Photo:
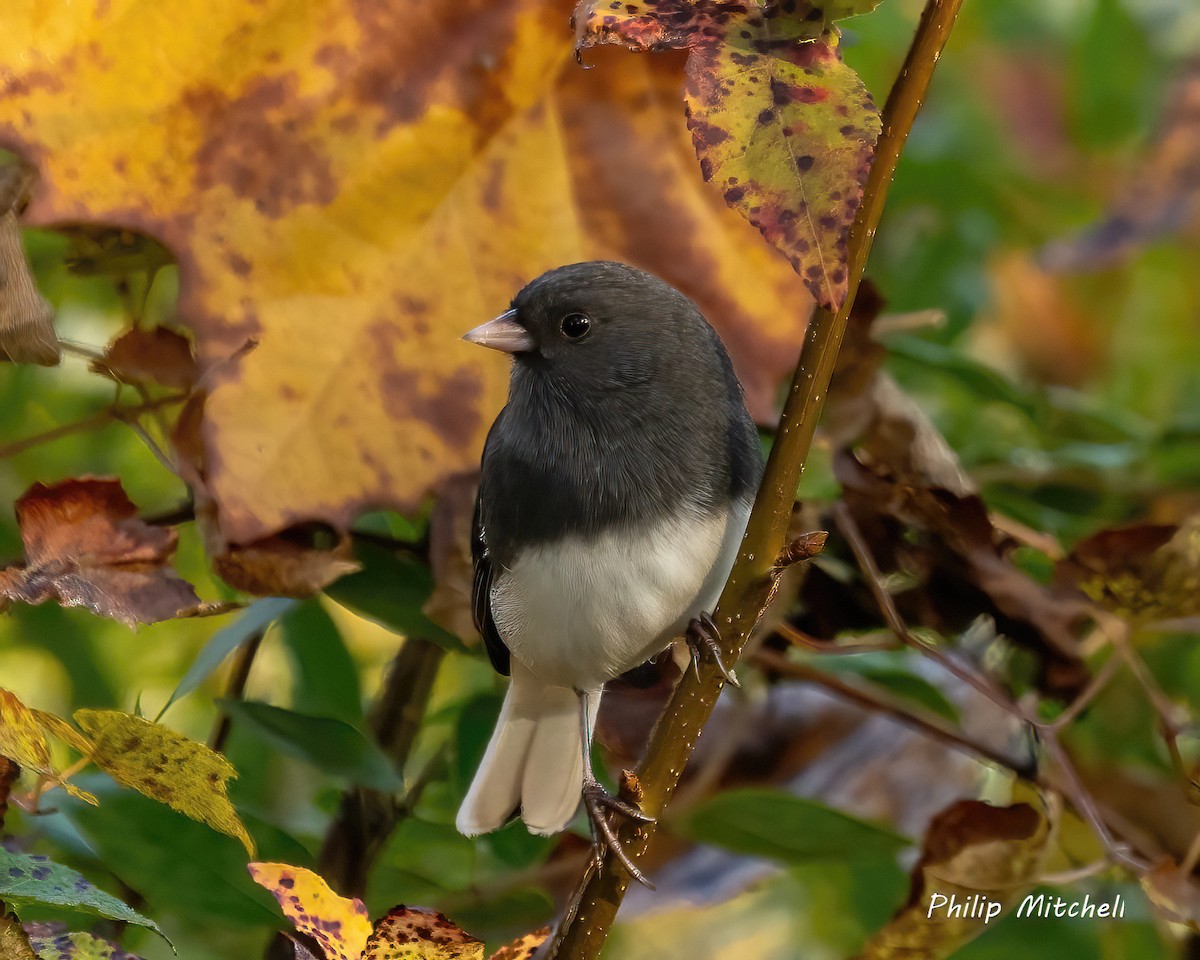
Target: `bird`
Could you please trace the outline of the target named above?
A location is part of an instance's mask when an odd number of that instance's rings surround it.
[[[590,747],[604,684],[661,653],[684,636],[694,660],[711,655],[729,680],[712,612],[734,562],[763,470],[760,441],[731,361],[719,336],[692,300],[656,276],[620,262],[591,261],[554,268],[525,285],[498,317],[465,333],[463,340],[512,355],[508,398],[485,439],[472,533],[473,617],[495,670],[511,679],[493,735],[457,815],[456,828],[469,837],[493,831],[519,815],[532,833],[548,835],[564,830],[584,802],[598,861],[606,845],[635,879],[650,884],[620,847],[608,813],[650,822],[637,806],[608,794],[593,774]]]

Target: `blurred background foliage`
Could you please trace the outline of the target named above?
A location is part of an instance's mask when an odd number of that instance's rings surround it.
[[[900,165],[868,271],[893,316],[944,314],[944,322],[904,325],[886,336],[887,368],[933,418],[993,509],[1069,545],[1094,531],[1136,519],[1176,523],[1200,507],[1200,176],[1172,184],[1156,165],[1155,146],[1169,99],[1200,51],[1200,10],[1192,0],[996,0],[967,3]],[[436,907],[491,944],[550,920],[583,856],[583,840],[530,837],[519,824],[476,840],[457,835],[452,819],[499,706],[503,683],[478,654],[428,632],[445,650],[403,774],[408,803],[365,892],[373,916],[400,902]],[[748,868],[742,860],[703,861],[663,884],[660,893],[634,892],[609,947],[610,957],[843,957],[855,952],[903,900],[907,860],[884,841],[859,844],[860,855],[776,852],[770,868]],[[240,845],[93,774],[79,781],[103,800],[95,809],[55,796],[58,814],[33,819],[11,811],[7,827],[155,917],[189,960],[259,956],[266,929],[279,923],[271,900],[247,877]],[[37,707],[68,717],[78,707],[112,707],[155,716],[211,636],[248,614],[170,621],[136,630],[51,603],[14,607],[0,621],[0,683]],[[391,576],[412,578],[384,555],[369,562],[370,583],[294,604],[267,632],[245,689],[245,698],[366,727],[365,713],[403,634],[418,624],[427,587],[380,599]],[[300,735],[238,714],[225,747],[241,776],[230,791],[266,859],[313,866],[329,821],[348,783],[366,778],[367,759],[337,771]],[[124,424],[113,422],[0,460],[0,501],[10,505],[31,483],[87,473],[119,476],[144,515],[168,514],[186,500],[186,489]],[[1177,956],[1183,948],[1132,883],[1110,879],[1131,904],[1121,922],[1005,919],[956,955],[961,957],[1130,958]],[[0,371],[0,446],[84,418],[111,401],[114,387],[69,356],[60,368],[6,365]],[[1071,747],[1096,777],[1120,767],[1130,789],[1171,772],[1149,709],[1127,682],[1118,681],[1072,731]],[[80,276],[65,267],[67,242],[54,232],[30,230],[25,235],[40,287],[57,309],[60,337],[99,348],[127,324],[122,292],[109,276]],[[1160,191],[1183,215],[1115,258],[1076,269],[1050,269],[1062,243],[1101,223],[1140,182]],[[888,0],[876,12],[845,25],[844,53],[882,103],[922,6],[918,0]],[[1194,635],[1166,633],[1144,648],[1144,659],[1169,695],[1200,711],[1200,649]],[[226,689],[228,665],[171,708],[165,722],[195,738],[207,739]],[[177,565],[205,600],[233,596],[212,574],[196,532],[184,524]],[[356,527],[420,545],[429,512],[406,518],[377,513]],[[147,299],[147,315],[170,321],[177,291],[176,272],[160,269]],[[827,451],[818,450],[801,493],[816,502],[837,497]],[[23,552],[12,512],[0,510],[0,556],[15,560]],[[125,944],[151,960],[171,953],[151,936],[130,930]],[[730,827],[717,816],[696,833],[719,846]],[[1047,572],[1046,556],[1027,550],[1028,569]],[[1200,155],[1200,128],[1193,117],[1192,150]]]

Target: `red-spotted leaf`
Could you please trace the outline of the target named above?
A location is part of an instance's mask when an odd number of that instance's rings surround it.
[[[359,900],[343,898],[337,895],[320,876],[304,868],[281,863],[249,863],[248,869],[254,881],[274,895],[284,913],[299,932],[313,937],[321,947],[327,960],[361,960],[372,930],[365,905]]]
[[[575,12],[580,49],[600,43],[622,43],[634,49],[688,48],[686,110],[703,176],[786,257],[820,304],[835,309],[844,301],[848,288],[847,241],[880,130],[880,118],[871,97],[855,72],[843,63],[831,19],[872,9],[872,0],[847,1],[826,6],[795,0],[761,6],[753,2],[649,0],[633,3],[586,0]]]
[[[465,932],[442,914],[426,909],[401,906],[393,908],[376,923],[363,956],[363,960],[484,960],[484,944]]]

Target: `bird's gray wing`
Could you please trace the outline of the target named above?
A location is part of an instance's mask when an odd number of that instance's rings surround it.
[[[510,652],[497,630],[491,609],[491,591],[493,571],[486,540],[486,533],[481,516],[481,501],[477,498],[472,528],[471,542],[474,571],[472,601],[474,625],[483,638],[490,661],[498,673],[505,676],[510,675]]]

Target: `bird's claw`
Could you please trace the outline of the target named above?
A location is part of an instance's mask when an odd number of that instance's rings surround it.
[[[690,621],[685,637],[685,641],[691,653],[692,663],[698,675],[701,657],[706,653],[712,657],[718,669],[726,681],[735,687],[740,687],[740,683],[735,674],[725,663],[720,641],[719,628],[709,613],[704,612]]]
[[[632,861],[623,848],[607,816],[610,810],[638,823],[655,823],[654,819],[643,812],[637,807],[608,793],[598,781],[589,778],[585,780],[583,787],[583,799],[593,837],[593,849],[597,870],[601,865],[605,848],[610,851],[634,880],[652,890],[655,886]]]

